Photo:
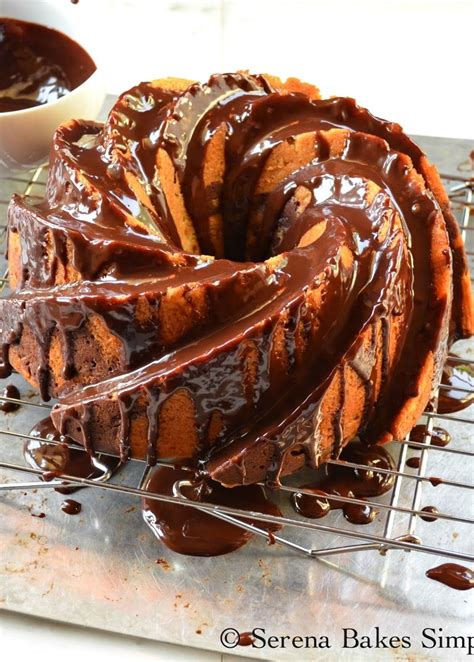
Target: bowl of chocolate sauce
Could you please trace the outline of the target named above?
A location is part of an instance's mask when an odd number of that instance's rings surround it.
[[[79,13],[83,8],[66,0],[62,3],[33,0],[3,0],[0,12],[0,174],[4,175],[16,170],[34,167],[47,161],[53,134],[58,125],[76,117],[97,117],[106,95],[100,69],[96,60],[87,25]]]

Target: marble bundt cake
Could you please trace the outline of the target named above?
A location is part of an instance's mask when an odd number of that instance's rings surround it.
[[[263,480],[276,484],[280,476],[306,465],[317,466],[334,456],[356,435],[370,443],[402,438],[412,428],[439,381],[449,342],[472,334],[472,306],[463,244],[437,171],[398,125],[377,118],[348,98],[321,99],[317,88],[292,79],[240,73],[213,75],[205,85],[173,78],[141,84],[120,96],[104,124],[74,120],[57,128],[44,201],[14,196],[9,209],[9,256],[11,294],[0,302],[3,374],[14,368],[40,390],[43,399],[59,398],[51,413],[56,428],[93,452],[104,451],[154,462],[159,458],[193,459],[211,478],[230,486]]]

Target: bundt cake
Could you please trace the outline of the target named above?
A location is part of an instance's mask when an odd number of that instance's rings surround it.
[[[3,373],[15,368],[47,398],[58,398],[51,415],[57,429],[92,451],[104,451],[154,462],[159,458],[193,459],[203,472],[228,487],[267,479],[269,484],[305,465],[317,466],[336,456],[355,435],[369,443],[400,439],[412,428],[438,385],[448,346],[456,338],[470,336],[473,326],[470,287],[462,241],[437,171],[398,125],[377,118],[348,98],[321,99],[317,88],[297,80],[244,73],[213,75],[205,85],[174,78],[139,84],[119,97],[104,124],[74,120],[57,128],[44,201],[14,196],[9,208],[9,262],[12,293],[0,302]]]

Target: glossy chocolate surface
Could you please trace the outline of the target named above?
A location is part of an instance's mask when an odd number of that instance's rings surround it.
[[[161,502],[157,500],[144,499],[143,512],[145,521],[161,541],[168,547],[177,553],[198,556],[215,556],[225,554],[235,550],[242,546],[252,537],[252,533],[191,507]],[[160,467],[154,470],[144,488],[146,491],[171,496],[177,496],[175,484],[182,480],[192,484],[181,486],[181,493],[191,500],[253,511],[277,516],[281,514],[277,506],[267,499],[263,488],[255,485],[235,488],[231,490],[224,488],[219,484],[194,475],[189,471],[178,468]],[[255,521],[256,525],[271,532],[280,528],[276,525]]]
[[[62,97],[88,79],[96,69],[95,63],[86,51],[72,39],[59,31],[37,24],[10,18],[0,18],[0,112],[6,112],[25,109],[52,102]]]
[[[438,412],[445,414],[453,413],[464,409],[474,403],[474,370],[472,366],[464,363],[462,359],[453,356],[448,358],[443,371],[442,380],[442,384],[450,386],[449,390],[443,389],[440,390],[438,404]],[[460,388],[465,390],[456,390]]]
[[[252,632],[242,632],[239,634],[238,645],[241,646],[250,646],[255,642],[255,638]]]
[[[6,398],[15,399],[20,399],[20,394],[18,388],[12,384],[7,384],[0,393],[0,395]],[[0,400],[0,411],[7,413],[11,413],[18,410],[22,406],[18,403],[12,402],[5,400]]]
[[[375,509],[371,507],[369,502],[365,505],[339,502],[327,497],[332,495],[359,499],[369,497],[379,496],[391,490],[394,483],[394,475],[377,472],[377,468],[395,470],[393,459],[388,451],[381,447],[375,446],[369,447],[359,442],[352,442],[343,451],[340,460],[365,465],[369,469],[359,469],[341,466],[327,465],[327,477],[314,484],[304,485],[303,489],[311,491],[315,496],[297,492],[292,499],[293,506],[297,512],[308,518],[322,518],[332,510],[341,508],[346,519],[354,524],[367,524],[373,521],[376,514]]]
[[[446,563],[431,569],[426,572],[426,576],[451,588],[458,590],[468,590],[474,588],[474,574],[472,570],[458,564],[450,563]]]
[[[313,100],[300,93],[281,93],[266,77],[240,73],[215,75],[206,83],[175,91],[144,82],[121,96],[104,125],[76,121],[60,127],[55,138],[52,164],[45,201],[34,205],[16,197],[10,209],[9,232],[21,234],[23,268],[17,291],[3,308],[3,373],[9,373],[8,348],[20,338],[25,320],[40,347],[35,377],[45,400],[53,394],[48,351],[53,332],[59,334],[65,380],[74,380],[81,368],[75,363],[74,336],[97,316],[122,347],[121,364],[95,382],[73,390],[67,382],[52,413],[54,424],[91,451],[94,445],[92,421],[97,407],[112,406],[122,461],[130,457],[132,422],[144,413],[147,421],[147,459],[151,465],[157,460],[160,414],[168,400],[182,388],[191,396],[196,416],[198,443],[194,458],[209,476],[232,485],[255,481],[246,459],[256,451],[266,458],[266,480],[275,486],[291,453],[302,452],[312,467],[338,455],[349,439],[343,435],[344,401],[331,422],[334,443],[323,445],[317,432],[323,399],[336,376],[345,392],[347,364],[356,372],[364,389],[363,418],[358,434],[371,441],[390,433],[392,423],[417,391],[421,368],[433,353],[438,374],[447,348],[451,299],[435,297],[429,246],[434,224],[442,222],[442,212],[433,194],[413,175],[412,166],[422,168],[424,155],[396,124],[376,118],[349,98]],[[188,303],[197,292],[205,298],[212,313],[203,321],[199,310],[190,305],[191,331],[175,345],[165,345],[156,324],[137,324],[137,311],[145,298],[158,308],[171,288],[181,287]],[[265,166],[275,150],[310,132],[314,137],[314,155],[264,196],[256,191]],[[162,153],[170,161],[182,191],[184,205],[194,224],[202,255],[183,250],[179,230],[156,167]],[[225,173],[217,191],[206,185],[204,164],[219,131],[224,131]],[[390,365],[390,330],[399,316],[404,320],[396,360]],[[223,218],[223,253],[216,256],[211,224],[214,213]],[[250,390],[245,375],[250,343],[257,358],[258,370]],[[443,269],[464,268],[460,259],[447,248],[442,254]],[[334,157],[330,131],[344,130],[345,148]],[[217,438],[209,445],[208,428],[216,411],[223,422]],[[248,242],[249,222],[259,212],[262,221],[254,243]],[[285,316],[283,359],[275,351],[281,316]],[[78,282],[58,284],[65,268],[75,270]],[[45,263],[42,236],[54,247],[52,262]],[[309,202],[300,214],[297,196],[304,190]],[[371,332],[373,351],[362,348],[362,337]],[[310,301],[315,292],[323,300],[317,311]],[[459,312],[454,305],[453,329]],[[381,389],[375,398],[375,381]]]
[[[24,446],[24,456],[28,464],[34,468],[43,471],[43,480],[52,480],[61,474],[65,474],[95,480],[99,479],[108,473],[112,473],[119,468],[120,462],[118,458],[103,455],[91,456],[80,447],[75,447],[71,440],[60,435],[52,423],[51,418],[47,417],[38,422],[29,434],[33,437],[39,437],[26,440]],[[82,488],[79,486],[54,488],[58,493],[69,494]],[[53,444],[43,440],[62,442]]]
[[[69,515],[75,515],[80,513],[82,509],[81,503],[76,501],[72,499],[66,499],[61,506],[61,510],[65,513]]]
[[[429,435],[429,444],[434,446],[445,447],[451,442],[451,436],[448,431],[443,428],[435,425]],[[410,440],[420,443],[424,443],[426,432],[426,425],[417,425],[412,430],[410,434]]]
[[[435,515],[438,513],[438,509],[434,506],[426,506],[421,509],[421,510],[426,513],[428,514],[419,516],[425,521],[430,522],[436,521],[436,519],[437,519]]]
[[[420,457],[416,456],[414,456],[406,460],[406,465],[411,468],[419,468],[420,466]]]

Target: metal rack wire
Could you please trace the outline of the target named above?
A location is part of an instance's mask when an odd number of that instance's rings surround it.
[[[270,515],[188,500],[180,491],[187,481],[181,481],[177,487],[178,496],[152,494],[143,490],[151,467],[145,467],[137,486],[119,485],[108,481],[94,480],[63,474],[51,482],[30,481],[10,481],[0,484],[0,493],[5,492],[52,489],[64,485],[87,487],[170,503],[185,504],[237,525],[257,535],[310,557],[322,557],[348,552],[375,550],[385,554],[388,549],[423,552],[468,562],[474,561],[474,554],[445,547],[433,546],[422,541],[417,532],[418,519],[427,514],[420,509],[422,485],[433,480],[427,473],[427,460],[430,453],[448,454],[463,464],[473,460],[474,452],[457,448],[435,446],[430,443],[437,420],[451,421],[466,426],[474,423],[468,417],[437,413],[437,396],[431,409],[423,413],[424,433],[422,441],[413,440],[408,437],[390,446],[395,458],[396,469],[377,469],[378,473],[394,474],[394,484],[388,502],[370,500],[370,505],[383,514],[382,534],[368,533],[359,526],[347,527],[333,526],[312,520]],[[473,259],[474,251],[471,245],[474,235],[467,235],[474,230],[474,178],[452,175],[442,175],[450,191],[453,208],[458,216],[469,260]],[[315,540],[317,546],[300,544],[285,535],[268,533],[266,529],[248,521],[279,524],[287,528],[305,529],[317,534],[331,534],[347,539],[347,544],[325,547],[325,535],[319,535]],[[18,192],[24,195],[43,194],[47,172],[44,166],[23,177],[13,177],[8,180],[8,193]],[[41,476],[42,471],[28,466],[1,460],[1,441],[11,437],[20,443],[33,438],[27,431],[18,432],[2,426],[2,416],[0,412],[0,468],[11,471],[13,476],[20,474]],[[35,399],[18,399],[0,395],[0,400],[30,408],[40,408],[48,411],[50,406]],[[0,199],[0,254],[6,246],[6,209],[9,199]],[[419,467],[415,474],[404,470],[409,448],[421,451]],[[444,512],[436,512],[436,519],[453,523],[474,524],[474,519]],[[404,535],[394,535],[395,518],[399,515],[409,518]],[[458,490],[472,490],[474,486],[463,481],[443,480],[443,484]],[[341,460],[331,460],[329,464],[362,470],[369,468],[365,465]],[[351,497],[338,496],[333,499],[341,504],[367,505],[367,501]],[[312,493],[301,488],[282,484],[282,493]],[[8,286],[8,274],[6,269],[0,279],[0,295]],[[401,497],[411,494],[411,507],[401,505]],[[57,444],[63,443],[35,437],[36,441]],[[438,392],[453,387],[441,383]],[[457,386],[455,391],[472,392]],[[472,360],[466,359],[465,364],[474,364]],[[157,464],[167,466],[165,462]]]

